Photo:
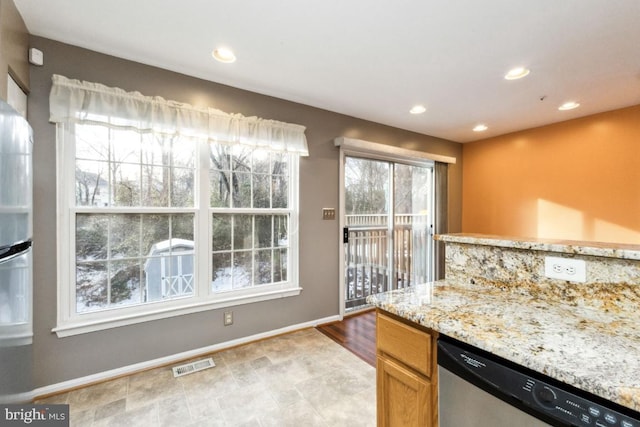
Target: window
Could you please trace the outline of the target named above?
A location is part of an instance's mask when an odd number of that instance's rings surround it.
[[[300,294],[297,267],[297,247],[298,195],[298,154],[277,144],[265,144],[260,132],[233,138],[198,134],[193,128],[158,129],[130,126],[130,122],[139,122],[139,118],[116,115],[103,116],[100,106],[57,122],[58,132],[59,216],[59,310],[57,334],[64,336],[202,310]],[[61,87],[74,81],[62,78]]]

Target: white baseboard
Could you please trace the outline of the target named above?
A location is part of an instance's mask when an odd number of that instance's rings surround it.
[[[340,320],[340,315],[335,315],[328,317],[294,325],[217,344],[139,363],[94,374],[34,389],[32,393],[27,393],[23,396],[31,396],[31,400],[41,397],[60,393],[72,389],[95,383],[106,381],[111,379],[145,370],[150,369],[221,350],[275,336],[299,330],[317,326],[322,324]]]

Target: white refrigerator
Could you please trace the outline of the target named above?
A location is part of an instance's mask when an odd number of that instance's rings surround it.
[[[28,400],[31,392],[31,348],[33,332],[32,263],[32,152],[33,145],[32,131],[27,121],[7,104],[0,100],[0,379],[0,404],[13,403],[20,403]]]

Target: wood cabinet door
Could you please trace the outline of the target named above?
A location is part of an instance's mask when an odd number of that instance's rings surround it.
[[[377,359],[377,427],[431,427],[431,385],[429,381],[392,360],[380,355]]]

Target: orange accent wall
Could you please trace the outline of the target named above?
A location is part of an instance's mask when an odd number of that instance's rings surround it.
[[[640,244],[640,105],[470,143],[463,145],[462,231],[468,233],[480,233],[524,237],[552,238]]]

